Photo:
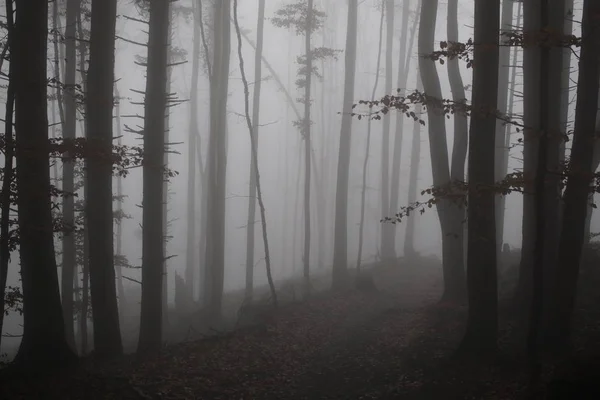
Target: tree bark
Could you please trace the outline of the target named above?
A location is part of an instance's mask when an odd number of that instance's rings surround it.
[[[401,161],[404,126],[404,121],[405,115],[401,112],[396,113],[394,145],[393,151],[391,175],[390,195],[390,199],[388,216],[394,216],[398,211]],[[397,86],[398,94],[403,96],[406,92],[406,86],[409,70],[408,68],[410,64],[406,61],[410,58],[407,50],[408,38],[408,31],[410,8],[410,0],[403,1],[402,16],[402,28],[400,36],[399,60],[398,65]],[[397,226],[393,226],[390,230],[391,239],[390,240],[394,253],[396,255],[396,244]]]
[[[600,41],[600,27],[597,19],[600,14],[600,3],[594,1],[584,0],[582,31],[583,40],[579,64],[579,77],[577,87],[577,102],[571,158],[564,198],[564,213],[558,255],[558,266],[550,311],[550,330],[546,330],[548,334],[548,344],[555,350],[564,349],[570,340],[571,323],[577,292],[577,284],[583,239],[587,203],[592,175],[593,145],[595,138],[595,123],[599,97]]]
[[[310,244],[311,236],[310,211],[311,167],[310,161],[311,155],[311,96],[312,70],[313,64],[311,46],[312,21],[314,17],[313,0],[307,0],[307,11],[305,35],[306,73],[305,79],[304,108],[303,133],[305,156],[304,208],[304,241],[303,264],[304,288],[304,294],[305,298],[309,296],[310,290],[310,252],[311,248]]]
[[[207,170],[207,213],[208,217],[207,228],[206,255],[206,279],[205,292],[207,296],[209,311],[213,320],[220,319],[224,280],[225,232],[225,200],[227,157],[227,115],[226,111],[229,75],[230,47],[230,2],[215,2],[214,10],[215,20],[213,25],[214,33],[214,43],[211,81],[210,86],[210,103],[211,107],[209,151]]]
[[[508,94],[510,65],[510,53],[511,49],[508,44],[508,38],[502,36],[499,59],[498,102],[498,111],[502,114],[506,114],[508,110]],[[495,181],[501,181],[506,175],[506,167],[504,163],[505,158],[504,155],[508,150],[505,145],[506,137],[508,133],[508,126],[505,121],[498,119],[496,122],[496,147],[495,158],[496,162],[495,173]],[[499,257],[503,242],[504,232],[505,195],[498,194],[496,197],[495,213],[497,234],[496,235],[496,253]],[[501,33],[509,33],[513,31],[513,16],[514,0],[503,0],[501,12]]]
[[[495,191],[488,189],[495,184],[494,168],[496,127],[496,114],[488,110],[497,110],[498,82],[499,40],[498,36],[500,13],[500,0],[475,0],[475,11],[473,88],[471,122],[469,140],[469,152],[468,173],[469,177],[468,200],[468,255],[467,259],[468,317],[466,333],[461,345],[462,349],[474,355],[490,355],[496,350],[498,322],[497,302],[496,236],[494,205]]]
[[[332,279],[332,288],[337,289],[345,288],[347,281],[347,236],[348,214],[348,187],[351,149],[352,117],[356,68],[358,4],[357,0],[350,0],[348,6],[348,12],[345,59],[345,73],[344,90],[343,111],[340,138],[337,175],[335,225]]]
[[[438,0],[423,0],[421,6],[421,22],[419,28],[418,46],[419,50],[419,66],[425,94],[440,100],[438,104],[428,105],[428,130],[430,145],[430,153],[432,164],[433,186],[438,187],[447,187],[451,182],[446,135],[445,118],[441,104],[442,95],[440,82],[434,61],[425,57],[433,52]],[[443,301],[463,301],[465,294],[465,278],[463,260],[463,251],[456,239],[462,229],[463,215],[459,214],[449,200],[443,198],[436,206],[441,225],[444,285]]]
[[[15,64],[13,77],[16,97],[15,124],[18,128],[16,137],[17,187],[18,219],[20,231],[20,251],[24,317],[22,341],[15,359],[16,364],[29,369],[42,369],[59,366],[73,361],[75,357],[66,340],[61,304],[53,240],[53,224],[51,212],[48,141],[47,88],[47,67],[48,6],[45,0],[30,1],[18,0],[16,4],[19,15],[15,25],[12,60]]]
[[[381,167],[381,215],[382,219],[389,217],[390,207],[390,199],[389,154],[391,117],[388,113],[382,117],[383,121]],[[393,54],[394,30],[394,0],[386,0],[385,4],[386,12],[386,32],[385,89],[386,93],[391,93],[393,84],[393,62],[392,58]],[[393,231],[396,227],[392,224],[386,223],[380,223],[381,254],[382,260],[387,261],[394,260],[396,257],[393,240]]]
[[[167,73],[170,9],[168,0],[151,0],[150,9],[144,127],[143,194],[143,240],[142,263],[142,289],[140,333],[138,348],[139,353],[159,351],[162,346],[163,310],[164,248],[164,224],[163,216],[165,121],[167,98]]]
[[[417,187],[421,148],[421,125],[419,121],[413,121],[413,130],[411,150],[408,196],[408,205],[416,203],[418,187]],[[416,215],[414,214],[407,216],[407,221],[404,248],[404,256],[409,259],[415,259],[417,254],[414,247],[415,238],[415,219]],[[419,71],[417,71],[417,90],[422,91],[422,83]],[[420,119],[423,112],[423,107],[417,104],[415,112]]]
[[[253,296],[255,233],[256,203],[256,193],[257,187],[255,168],[257,154],[252,151],[251,158],[251,162],[249,188],[249,195],[246,246],[246,280],[245,295],[246,301],[251,301]],[[254,63],[254,86],[252,106],[252,135],[256,143],[256,153],[258,153],[258,138],[260,118],[260,98],[262,83],[262,60],[265,11],[265,0],[260,0],[258,7],[257,38]]]
[[[62,271],[61,278],[63,315],[65,319],[65,331],[68,343],[75,350],[74,323],[73,284],[76,266],[74,219],[74,160],[68,152],[63,156],[63,166],[62,189],[65,193],[62,206],[63,222],[65,229],[62,240]],[[76,136],[77,113],[76,104],[76,69],[77,65],[76,42],[76,24],[81,4],[80,0],[68,0],[66,7],[65,48],[65,89],[64,104],[65,116],[63,138],[67,140],[74,140]]]

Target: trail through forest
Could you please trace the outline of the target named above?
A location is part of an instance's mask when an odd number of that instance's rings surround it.
[[[160,355],[143,359],[130,356],[106,362],[85,360],[72,371],[54,371],[39,377],[13,377],[5,374],[0,385],[0,398],[125,399],[458,399],[480,398],[493,399],[516,398],[526,388],[526,371],[517,367],[513,360],[499,360],[489,365],[472,367],[451,361],[450,356],[464,331],[465,307],[438,303],[442,288],[441,269],[437,260],[423,259],[419,262],[374,267],[369,271],[377,288],[364,288],[343,292],[318,294],[308,301],[285,305],[265,318],[265,323],[204,339],[167,347]]]

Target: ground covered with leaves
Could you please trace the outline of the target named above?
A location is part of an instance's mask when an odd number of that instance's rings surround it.
[[[50,371],[42,377],[13,377],[0,383],[0,398],[13,399],[27,398],[94,399],[424,399],[514,399],[527,397],[527,372],[512,351],[503,350],[497,360],[486,364],[468,365],[450,358],[463,333],[467,309],[437,303],[441,290],[441,274],[439,264],[431,260],[376,267],[372,272],[377,290],[353,290],[341,293],[316,295],[311,301],[286,305],[268,317],[264,324],[201,340],[169,346],[158,356],[141,360],[133,356],[102,363],[85,360],[73,371]],[[596,324],[588,333],[596,330],[600,315],[581,311],[578,325],[585,327]],[[581,336],[580,345],[586,348],[599,346],[591,334]],[[502,337],[510,335],[510,322],[503,324]]]

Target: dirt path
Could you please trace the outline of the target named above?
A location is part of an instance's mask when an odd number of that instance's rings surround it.
[[[20,398],[17,394],[31,396],[34,386],[45,386],[44,398],[69,398],[224,399],[340,399],[383,398],[398,385],[412,385],[404,380],[407,372],[403,354],[428,328],[424,309],[439,298],[439,269],[432,265],[378,269],[374,280],[379,290],[375,293],[352,292],[328,296],[285,308],[278,317],[263,329],[255,329],[223,337],[177,345],[169,348],[159,357],[141,363],[123,360],[101,368],[86,369],[68,376],[48,377],[34,385],[13,385],[12,389],[0,389],[0,397]]]

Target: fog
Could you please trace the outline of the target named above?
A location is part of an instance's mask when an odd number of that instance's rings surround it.
[[[298,129],[293,123],[297,118],[293,107],[302,112],[302,103],[291,104],[264,63],[258,150],[258,162],[267,218],[273,274],[276,283],[302,276],[303,228],[304,144]],[[344,82],[344,54],[346,35],[346,0],[315,0],[315,6],[326,13],[325,26],[312,35],[314,45],[340,50],[337,58],[316,62],[321,77],[314,77],[312,88],[312,142],[314,159],[312,200],[311,269],[314,274],[328,274],[332,266],[337,165],[340,129],[343,110]],[[196,112],[200,126],[200,144],[203,162],[207,160],[210,113],[209,83],[202,53],[197,110],[192,110],[189,102],[192,74],[193,20],[175,11],[180,7],[191,7],[191,0],[174,1],[171,46],[185,51],[184,62],[171,67],[170,91],[182,102],[170,107],[168,167],[178,174],[169,180],[167,264],[168,303],[173,306],[175,299],[175,275],[184,276],[186,267],[188,154],[189,115]],[[244,112],[244,92],[237,53],[238,43],[232,23],[230,75],[227,108],[227,160],[225,266],[224,292],[229,292],[245,288],[246,236],[251,150]],[[118,1],[118,11],[115,73],[118,90],[123,98],[120,103],[122,143],[141,147],[141,136],[128,131],[143,127],[143,97],[139,92],[145,89],[145,67],[135,63],[148,49],[135,43],[146,43],[148,26],[135,20],[146,18],[131,0]],[[304,53],[304,37],[293,30],[274,26],[271,20],[277,9],[291,2],[287,0],[267,0],[263,55],[294,100],[302,97],[304,90],[296,87],[298,57]],[[377,73],[380,77],[376,99],[389,93],[384,86],[385,62],[376,72],[381,0],[361,0],[359,4],[359,21],[355,100],[369,100]],[[368,169],[362,262],[366,264],[380,260],[380,221],[382,121],[373,120]],[[365,154],[368,118],[353,118],[348,204],[348,265],[354,267],[358,251],[363,164]],[[142,168],[134,168],[123,180],[123,211],[131,217],[123,220],[122,253],[134,267],[141,266],[142,244]],[[419,193],[432,185],[431,159],[426,126],[420,132],[421,154],[411,154],[413,119],[403,117],[404,129],[400,167],[399,205],[408,206],[408,182],[411,157],[419,157],[418,200],[428,200],[428,195]],[[441,256],[441,232],[437,214],[434,208],[416,214],[415,250],[423,256]],[[515,248],[521,245],[522,198],[520,194],[510,194],[507,199],[503,242]],[[22,316],[12,311],[5,320],[1,353],[14,354],[20,341]],[[252,41],[256,40],[257,0],[239,0],[239,25]],[[259,212],[256,213],[255,287],[267,285]],[[473,36],[473,1],[461,0],[459,4],[459,39],[463,41]],[[130,304],[139,306],[140,269],[127,267],[123,271],[125,292],[134,294]],[[395,91],[402,15],[402,2],[396,2],[393,56]],[[518,144],[522,135],[513,129],[508,171],[522,168],[522,148]],[[436,31],[436,49],[446,37],[446,2],[440,1]],[[243,40],[241,48],[252,93],[254,48]],[[416,40],[412,52],[406,91],[417,89],[417,49]],[[8,280],[8,286],[20,286],[18,255],[12,254]],[[396,254],[402,258],[406,224],[405,220],[396,226]],[[446,66],[436,63],[445,98],[451,97]],[[460,61],[461,74],[469,98],[472,70]],[[446,119],[448,148],[453,149],[453,119]],[[203,227],[197,206],[195,242],[199,243],[199,232]],[[199,298],[198,271],[194,272],[194,299]],[[392,111],[390,145],[394,141],[395,111]],[[521,99],[516,96],[514,114],[522,114]],[[416,2],[412,1],[409,23],[412,27]],[[520,92],[522,74],[518,70],[516,88]],[[198,179],[196,185],[198,205],[202,188]],[[599,226],[597,214],[592,221],[592,232]],[[204,264],[197,248],[195,264]],[[323,190],[324,206],[318,196],[318,190]],[[321,217],[316,209],[321,204],[324,212]],[[387,51],[384,33],[383,54]],[[511,64],[521,64],[520,56]],[[389,145],[390,159],[394,148]],[[49,101],[49,111],[55,109]]]

